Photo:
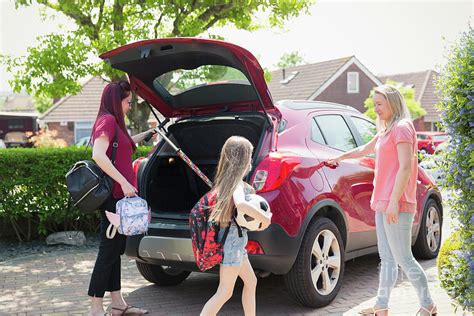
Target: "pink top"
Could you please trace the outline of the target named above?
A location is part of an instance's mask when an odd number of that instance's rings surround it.
[[[374,188],[371,200],[371,208],[375,211],[385,212],[390,200],[399,166],[397,151],[397,144],[405,142],[412,144],[413,152],[411,162],[411,171],[409,180],[407,186],[400,199],[399,204],[399,212],[408,212],[412,213],[416,212],[416,191],[418,171],[417,160],[417,142],[415,129],[411,121],[407,119],[402,119],[394,125],[390,131],[386,134],[378,134],[375,149],[376,156],[375,163]]]
[[[118,126],[118,134],[117,138],[118,146],[116,152],[115,167],[125,178],[128,182],[136,187],[136,178],[132,166],[132,156],[133,152],[132,145],[127,135]],[[109,146],[106,152],[107,155],[111,160],[112,156],[113,143],[116,124],[114,116],[109,114],[101,116],[97,119],[97,123],[92,138],[96,139],[104,135],[108,136],[109,142]],[[124,197],[120,184],[114,181],[113,186],[113,197],[118,199]]]

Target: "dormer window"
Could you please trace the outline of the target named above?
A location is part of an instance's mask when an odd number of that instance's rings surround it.
[[[285,74],[285,69],[282,69],[283,77],[280,81],[281,84],[287,84],[296,77],[296,75],[300,72],[296,71],[292,71],[287,77]]]
[[[347,75],[347,93],[359,93],[359,73],[357,72],[348,72]]]

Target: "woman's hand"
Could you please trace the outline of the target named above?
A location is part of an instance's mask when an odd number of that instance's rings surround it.
[[[342,160],[340,156],[332,158],[331,158],[325,161],[324,163],[327,165],[334,167],[338,167],[341,160]]]
[[[388,224],[394,224],[398,222],[398,216],[399,214],[398,207],[397,203],[390,201],[388,206],[386,210],[386,216]]]
[[[125,197],[132,197],[137,195],[137,189],[127,181],[124,181],[126,182],[120,184]]]
[[[152,133],[152,135],[151,139],[154,141],[156,141],[158,134],[158,133],[155,128],[153,128],[149,129],[146,133],[147,136],[149,134],[147,133]]]

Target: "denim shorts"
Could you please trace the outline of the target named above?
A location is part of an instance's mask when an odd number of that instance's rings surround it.
[[[242,228],[242,237],[239,237],[238,230],[237,226],[232,222],[226,240],[224,244],[223,255],[223,260],[221,264],[223,266],[233,267],[237,267],[242,266],[243,258],[247,256],[246,246],[248,241],[247,230],[244,228]],[[222,240],[223,236],[225,232],[226,228],[220,228],[218,236],[218,241]]]

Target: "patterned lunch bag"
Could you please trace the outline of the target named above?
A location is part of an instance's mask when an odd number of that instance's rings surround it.
[[[151,219],[151,213],[146,201],[138,196],[134,197],[125,197],[117,202],[116,207],[116,213],[111,216],[115,215],[116,220],[114,221],[108,218],[111,223],[107,229],[106,235],[110,240],[114,237],[116,232],[123,235],[128,236],[138,235],[146,233]],[[116,225],[113,224],[115,222]]]

